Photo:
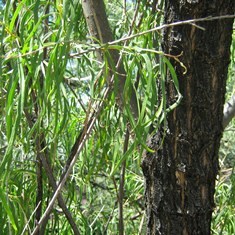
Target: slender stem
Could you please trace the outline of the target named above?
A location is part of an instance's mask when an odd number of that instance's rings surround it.
[[[42,212],[42,208],[43,192],[43,182],[42,167],[42,163],[40,158],[40,154],[37,150],[36,163],[37,186],[36,201],[36,209],[37,207],[35,214],[35,224],[37,224],[41,217]]]
[[[119,223],[118,225],[119,235],[124,235],[124,227],[123,210],[124,192],[125,176],[126,164],[126,160],[124,160],[122,164],[120,176],[119,194],[118,198],[119,208]],[[128,127],[125,136],[124,145],[123,154],[125,154],[128,148],[129,138],[129,132]]]
[[[129,36],[118,39],[107,43],[109,45],[115,45],[121,42],[124,42],[140,36],[157,31],[159,31],[166,28],[183,25],[187,24],[191,24],[199,22],[210,21],[224,19],[228,19],[235,18],[235,15],[225,15],[221,16],[209,17],[194,19],[182,21],[179,21],[168,24],[164,24],[160,26],[155,27],[145,31],[143,31],[139,33],[133,34]],[[195,24],[194,26],[196,26]]]
[[[228,102],[224,105],[223,120],[223,128],[225,129],[226,127],[231,121],[234,117],[235,115],[235,95],[233,95]]]
[[[127,20],[126,19],[126,11],[127,13],[126,4],[126,0],[123,0],[123,21]]]

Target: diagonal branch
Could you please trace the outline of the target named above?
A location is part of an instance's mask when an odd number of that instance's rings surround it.
[[[229,101],[224,105],[224,110],[223,115],[224,113],[223,122],[223,128],[225,129],[227,126],[232,120],[235,116],[235,95],[233,95]]]
[[[78,157],[82,150],[93,129],[95,123],[98,117],[104,106],[105,101],[109,94],[111,89],[108,87],[105,92],[102,101],[99,102],[96,110],[91,116],[85,127],[84,126],[83,131],[81,135],[81,139],[77,139],[76,143],[75,144],[77,148],[73,150],[74,156],[70,159],[71,161],[66,172],[64,176],[57,187],[57,188],[51,200],[48,205],[48,206],[34,230],[32,234],[33,235],[35,235],[40,226],[47,217],[51,212],[53,208],[55,202],[60,193],[72,170],[78,158]]]
[[[103,0],[83,0],[82,3],[83,10],[86,20],[90,34],[94,39],[102,44],[111,43],[114,39],[111,29],[109,25],[107,17]],[[124,100],[124,94],[126,78],[126,73],[118,50],[108,50],[110,56],[109,61],[109,67],[112,68],[114,64],[116,67],[116,75],[118,79],[114,81],[117,88],[116,97],[119,108],[122,110],[126,103],[126,100]],[[136,120],[138,117],[138,109],[136,96],[133,87],[129,87],[129,99],[130,99],[129,103],[132,114]],[[104,55],[103,51],[99,50],[96,53],[98,58],[102,63]]]
[[[124,235],[125,232],[124,227],[123,209],[124,192],[125,177],[126,165],[126,160],[124,160],[121,167],[120,180],[119,190],[118,195],[119,217],[119,223],[118,225],[119,235]],[[130,133],[128,127],[125,134],[124,146],[123,150],[123,154],[125,154],[126,153],[128,149],[129,139]]]

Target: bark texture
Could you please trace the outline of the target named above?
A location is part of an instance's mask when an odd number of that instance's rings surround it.
[[[180,59],[187,68],[187,73],[183,74],[184,70],[176,61],[171,61],[174,66],[179,79],[180,89],[183,99],[180,105],[168,115],[166,131],[162,129],[151,140],[150,147],[156,150],[154,154],[146,153],[143,158],[142,167],[145,178],[145,188],[147,223],[147,234],[170,234],[174,235],[185,234],[210,234],[210,227],[214,203],[215,182],[219,167],[218,160],[218,152],[223,129],[223,107],[226,88],[226,80],[229,61],[233,19],[225,19],[205,22],[197,24],[206,29],[204,31],[192,25],[184,25],[166,29],[164,33],[163,49],[167,54],[178,55],[183,53]],[[167,0],[165,4],[165,23],[210,16],[234,14],[235,0],[194,1],[184,0]],[[176,91],[169,75],[167,79],[167,105],[171,104],[176,100]],[[164,142],[161,144],[164,137]]]

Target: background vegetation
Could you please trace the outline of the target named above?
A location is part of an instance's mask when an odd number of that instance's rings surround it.
[[[76,0],[36,1],[25,0],[21,1],[5,1],[0,4],[1,11],[0,22],[0,148],[0,222],[1,234],[27,234],[33,231],[38,213],[45,210],[53,193],[53,187],[49,182],[43,159],[45,159],[58,184],[64,172],[74,144],[87,122],[87,118],[93,111],[97,102],[103,101],[104,105],[98,118],[95,123],[94,130],[85,145],[63,191],[64,200],[82,234],[118,234],[121,183],[125,174],[123,206],[125,229],[126,234],[144,234],[144,193],[142,172],[140,166],[142,153],[150,130],[156,131],[160,121],[164,120],[166,110],[164,93],[162,97],[155,96],[157,89],[164,87],[164,69],[167,59],[160,51],[161,33],[157,32],[150,33],[135,37],[124,46],[115,44],[113,48],[122,51],[124,64],[127,74],[127,79],[124,94],[127,98],[130,85],[135,87],[139,108],[139,120],[134,120],[130,112],[128,102],[122,112],[117,108],[114,90],[105,101],[103,98],[109,72],[108,61],[109,56],[106,52],[104,63],[98,62],[95,52],[100,43],[94,44],[89,36],[80,1]],[[220,153],[221,165],[221,174],[218,178],[216,197],[216,206],[212,228],[215,234],[235,234],[235,224],[234,220],[235,182],[234,168],[235,142],[234,136],[235,124],[234,120],[225,131]],[[131,28],[134,35],[161,24],[163,13],[162,7],[163,1],[159,2],[157,14],[152,14],[152,1],[117,1],[106,1],[109,21],[116,39],[126,36]],[[61,208],[56,204],[50,216],[45,234],[72,234],[71,228]],[[231,62],[227,88],[229,97],[234,93],[235,71],[235,35],[234,33],[231,57]],[[131,131],[127,149],[125,144],[128,125]],[[173,76],[176,86],[177,78]]]
[[[235,163],[234,159],[235,153],[235,140],[234,136],[235,126],[235,120],[233,119],[228,127],[225,129],[221,143],[220,150],[220,165],[221,169],[217,184],[215,197],[216,207],[214,214],[214,218],[212,226],[212,230],[214,234],[233,234],[235,231],[235,227],[234,218],[235,208],[234,204],[235,200]],[[233,32],[233,39],[231,47],[231,61],[229,69],[227,84],[227,99],[234,95],[235,89],[235,36],[235,32]]]

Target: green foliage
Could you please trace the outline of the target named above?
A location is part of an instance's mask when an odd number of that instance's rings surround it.
[[[220,165],[221,169],[220,176],[217,183],[215,198],[216,208],[212,225],[213,234],[226,235],[235,234],[235,223],[234,219],[235,209],[234,205],[235,197],[235,163],[234,159],[235,153],[235,141],[234,137],[235,125],[235,121],[234,118],[224,132],[223,138],[221,142],[220,151]],[[235,31],[233,37],[231,48],[231,62],[229,68],[228,78],[227,83],[227,99],[228,101],[233,94],[234,96],[235,72]]]
[[[234,234],[235,232],[235,227],[234,216],[235,210],[234,206],[235,196],[235,176],[234,169],[229,169],[222,171],[222,176],[220,179],[220,181],[217,186],[217,190],[215,198],[217,207],[214,213],[214,220],[212,225],[212,229],[215,235],[216,234]]]
[[[52,195],[53,190],[48,179],[48,174],[42,167],[43,158],[50,164],[54,177],[59,181],[74,144],[86,123],[87,119],[94,109],[97,102],[104,101],[104,106],[95,123],[94,130],[82,151],[77,162],[63,191],[63,197],[78,227],[82,234],[103,234],[117,231],[118,217],[118,193],[120,181],[120,170],[123,162],[126,162],[124,209],[125,230],[129,233],[141,231],[141,222],[144,218],[143,193],[143,183],[140,167],[142,149],[147,147],[145,143],[150,127],[165,112],[160,104],[164,101],[158,100],[156,94],[160,78],[159,73],[159,61],[164,64],[163,55],[153,49],[153,43],[159,52],[159,42],[152,40],[154,33],[133,39],[127,46],[115,45],[103,49],[107,51],[111,49],[122,50],[127,79],[125,87],[126,105],[122,112],[116,106],[115,92],[112,92],[105,101],[103,97],[109,75],[108,52],[103,64],[97,61],[95,51],[98,46],[90,43],[80,1],[25,1],[6,1],[2,10],[1,29],[0,85],[1,97],[0,103],[1,149],[0,162],[1,234],[19,234],[32,231],[38,218],[36,214],[44,211]],[[138,24],[133,23],[133,32],[137,33],[153,26],[154,19],[149,9],[143,4],[138,6],[130,1],[124,11],[121,0],[116,3],[107,3],[118,11],[107,11],[116,39],[124,36],[128,31],[136,10],[136,17]],[[72,230],[61,209],[57,205],[53,210],[45,232],[71,234]],[[128,103],[129,87],[137,83],[135,90],[139,106],[139,120],[133,119]],[[123,153],[124,137],[128,126],[130,126],[131,134],[127,152]],[[121,21],[117,16],[122,13]]]
[[[45,210],[52,195],[53,189],[49,182],[47,172],[42,169],[42,158],[49,162],[58,183],[75,142],[87,123],[87,119],[95,109],[97,102],[103,101],[104,105],[95,123],[94,129],[85,145],[62,193],[65,202],[82,234],[117,234],[118,226],[118,192],[120,185],[120,173],[123,163],[126,163],[124,205],[125,234],[142,234],[144,230],[143,225],[144,214],[143,191],[143,179],[140,167],[141,157],[150,130],[154,125],[155,131],[168,112],[178,104],[181,98],[176,75],[170,63],[160,50],[161,35],[157,32],[139,36],[131,40],[125,46],[121,44],[101,47],[106,51],[103,64],[96,59],[96,51],[101,45],[91,43],[86,26],[80,1],[76,0],[54,1],[33,1],[29,0],[17,1],[7,0],[1,9],[0,28],[0,135],[0,222],[1,234],[19,234],[32,232],[36,222],[36,211]],[[107,1],[107,12],[116,39],[120,38],[127,34],[131,25],[135,34],[160,25],[162,18],[162,10],[153,15],[148,1],[133,2],[128,1],[126,8],[123,8],[123,1]],[[104,95],[110,70],[108,62],[108,52],[111,48],[123,52],[123,61],[126,71],[126,81],[124,95],[127,101],[123,110],[117,109],[115,88],[105,100]],[[46,234],[72,234],[72,230],[60,207],[55,205],[46,229]],[[166,107],[164,88],[166,66],[170,70],[173,82],[178,93],[177,102],[171,107]],[[138,102],[139,117],[136,121],[131,114],[128,100],[130,87],[134,87]],[[217,200],[225,200],[228,196],[228,189],[233,187],[234,179],[226,182],[227,186],[219,184],[218,190],[224,193]],[[128,126],[131,132],[127,152],[124,151],[124,138]],[[227,212],[219,215],[227,217],[226,221],[232,222],[227,214],[232,210],[232,203]],[[227,227],[217,219],[213,228]],[[162,97],[156,97],[160,88],[162,92]],[[159,8],[164,4],[160,1]],[[37,204],[38,197],[41,202]]]

